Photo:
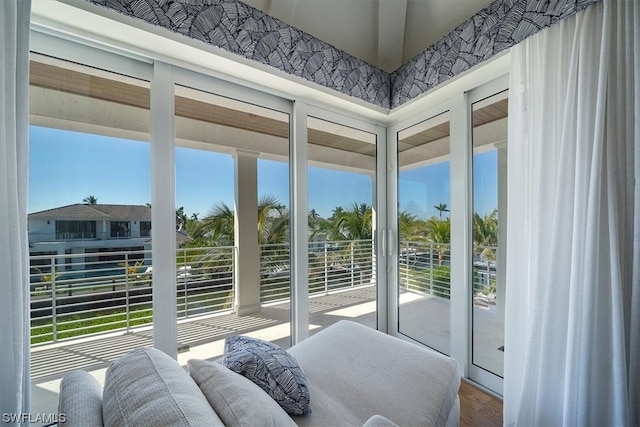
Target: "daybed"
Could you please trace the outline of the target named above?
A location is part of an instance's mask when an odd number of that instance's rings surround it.
[[[123,356],[114,362],[107,371],[104,390],[91,375],[83,371],[76,371],[66,376],[61,383],[59,409],[66,426],[219,426],[226,425],[249,426],[287,425],[314,426],[457,426],[459,422],[459,400],[457,396],[460,380],[455,360],[351,321],[340,321],[292,347],[288,350],[304,373],[307,388],[301,389],[306,394],[311,412],[304,415],[290,415],[258,385],[218,362],[194,360],[189,361],[187,371],[171,358],[156,349],[138,349]]]

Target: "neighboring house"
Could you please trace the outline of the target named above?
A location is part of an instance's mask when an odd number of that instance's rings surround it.
[[[96,261],[108,261],[110,256],[105,254],[112,252],[139,251],[151,249],[151,208],[143,205],[83,204],[74,204],[29,214],[28,223],[30,255],[74,255],[65,264],[65,269],[82,269],[87,261],[81,254],[91,254]],[[145,258],[141,255],[135,258]]]

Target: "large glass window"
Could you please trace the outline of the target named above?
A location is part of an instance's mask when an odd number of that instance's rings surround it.
[[[449,354],[450,344],[451,283],[450,242],[451,229],[450,212],[450,133],[449,116],[447,112],[400,131],[398,135],[398,221],[399,244],[398,269],[399,279],[398,310],[398,331],[407,336],[445,354]]]
[[[314,117],[308,117],[308,204],[309,244],[308,253],[310,326],[313,331],[347,317],[376,329],[377,273],[373,237],[375,233],[377,206],[375,196],[377,135],[372,133]]]
[[[85,369],[101,379],[101,369],[117,356],[136,347],[154,345],[149,333],[151,321],[151,240],[132,232],[131,221],[150,220],[150,197],[149,82],[143,80],[33,53],[30,63],[30,112],[28,229],[30,253],[32,413],[56,413],[58,380],[70,370]]]
[[[391,254],[397,257],[397,333],[448,355],[465,364],[465,373],[469,378],[498,393],[502,392],[504,345],[504,314],[506,239],[504,219],[507,211],[507,142],[508,96],[506,75],[466,92],[465,96],[456,96],[432,110],[398,125],[397,138],[397,252],[391,249]],[[388,182],[396,185],[393,175]]]
[[[223,329],[229,333],[259,333],[261,337],[286,347],[290,346],[290,310],[289,167],[289,114],[180,84],[175,86],[176,138],[176,219],[179,236],[177,257],[178,319],[224,314],[200,321],[198,329],[182,321],[178,328],[178,341],[183,345],[207,345],[207,357],[221,355],[223,335],[217,333]]]
[[[151,221],[140,221],[140,236],[143,237],[150,237],[151,233]]]
[[[110,221],[110,238],[126,238],[131,237],[131,223],[128,221]]]
[[[473,283],[471,289],[473,306],[472,313],[472,364],[499,376],[503,376],[504,346],[504,294],[505,290],[504,255],[505,240],[504,230],[507,225],[499,220],[506,218],[507,201],[506,194],[508,92],[505,91],[472,104],[473,131],[473,214],[472,227],[473,235],[472,258],[473,262],[472,271]]]
[[[91,239],[96,238],[96,222],[94,221],[56,220],[55,225],[56,235],[55,240]]]

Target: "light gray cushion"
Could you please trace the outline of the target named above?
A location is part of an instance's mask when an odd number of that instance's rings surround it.
[[[294,357],[285,350],[270,342],[247,336],[235,336],[225,339],[225,345],[223,363],[226,367],[248,378],[266,392],[289,414],[302,415],[311,413],[309,389],[307,385],[305,373]]]
[[[367,420],[363,426],[364,427],[399,427],[399,426],[390,420],[380,415],[374,415]]]
[[[80,427],[93,426],[100,427],[103,425],[102,414],[102,387],[92,375],[84,371],[78,370],[68,374],[62,379],[60,387],[59,404],[59,413],[65,415],[60,417],[60,425],[68,427]]]
[[[103,419],[105,427],[145,426],[224,426],[192,378],[175,360],[159,350],[147,348],[134,350],[119,358],[107,369],[103,397]]]
[[[189,360],[188,365],[190,374],[198,385],[210,404],[227,427],[269,427],[288,426],[295,427],[296,425],[283,409],[265,392],[261,388],[245,377],[232,371],[219,363],[215,362],[199,360]]]
[[[379,414],[401,426],[415,426],[419,425],[440,426],[456,422],[448,417],[455,410],[460,379],[455,360],[424,348],[350,321],[340,321],[292,347],[289,351],[305,369],[310,392],[313,397],[313,413],[302,417],[292,417],[299,426],[320,425],[361,426],[373,415]]]

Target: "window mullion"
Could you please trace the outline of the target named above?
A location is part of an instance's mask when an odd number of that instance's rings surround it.
[[[451,112],[451,142],[450,146],[451,158],[451,200],[451,320],[451,356],[458,361],[458,366],[464,376],[468,376],[469,344],[469,327],[471,306],[468,301],[469,289],[471,281],[471,255],[470,250],[472,237],[471,162],[471,119],[467,93],[462,93],[452,99]]]
[[[291,236],[291,302],[292,346],[306,338],[309,334],[308,245],[307,157],[307,105],[296,101],[293,106],[293,113],[291,122],[290,151],[291,155],[290,166],[290,176]]]

